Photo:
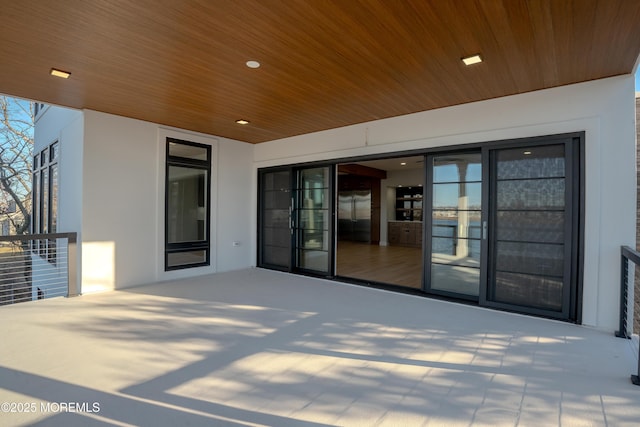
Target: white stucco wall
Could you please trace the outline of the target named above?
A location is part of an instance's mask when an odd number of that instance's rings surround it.
[[[63,232],[80,232],[81,214],[82,170],[84,124],[82,111],[52,106],[46,106],[42,113],[37,116],[34,139],[34,153],[38,153],[44,148],[57,141],[59,142],[59,155],[58,159],[59,175],[59,192],[58,231]]]
[[[82,187],[82,143],[84,123],[82,111],[52,106],[47,106],[38,114],[34,131],[34,154],[39,152],[53,143],[57,141],[59,145],[58,162],[58,217],[57,232],[78,232],[78,239],[81,239],[82,209],[81,201]],[[39,256],[33,255],[34,283],[34,298],[38,298],[36,288],[42,289],[47,296],[61,295],[60,283],[51,283],[51,277],[58,277],[62,279],[66,276],[66,263],[55,265],[51,264]],[[82,271],[79,252],[76,262],[76,282],[81,283]],[[60,239],[58,245],[66,245],[65,241]],[[48,287],[52,288],[52,293],[48,292]]]
[[[617,327],[619,288],[619,249],[621,245],[633,245],[635,233],[635,162],[634,85],[633,75],[623,76],[424,112],[264,143],[255,146],[253,188],[257,188],[256,184],[257,169],[262,167],[399,151],[574,132],[585,131],[586,158],[585,241],[583,324],[611,330]],[[252,255],[256,253],[256,230],[252,227]],[[252,224],[256,223],[256,201],[254,196]]]
[[[147,283],[242,268],[250,266],[249,222],[251,201],[246,195],[252,191],[251,180],[252,145],[177,129],[166,128],[152,123],[86,110],[85,115],[83,191],[82,204],[83,218],[82,231],[83,235],[82,252],[84,269],[83,280],[83,291],[122,288]],[[165,150],[166,136],[212,146],[211,266],[164,272],[164,210]]]

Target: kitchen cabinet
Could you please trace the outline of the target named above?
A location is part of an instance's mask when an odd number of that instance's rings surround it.
[[[395,246],[418,247],[422,246],[422,221],[390,221],[388,224],[388,237],[389,245]]]

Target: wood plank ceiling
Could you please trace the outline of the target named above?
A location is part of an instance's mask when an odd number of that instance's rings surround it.
[[[38,0],[28,1],[0,0],[0,93],[76,108],[85,108],[255,143],[399,115],[630,73],[640,53],[640,0],[174,0]],[[459,59],[478,52],[485,61],[466,68]],[[68,81],[48,75],[52,67],[72,72]],[[249,60],[260,61],[262,67],[250,70],[244,63]],[[250,120],[248,126],[235,124],[236,119]]]

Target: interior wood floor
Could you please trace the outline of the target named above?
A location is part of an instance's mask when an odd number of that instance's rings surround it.
[[[339,241],[337,249],[336,266],[337,275],[341,276],[390,284],[420,289],[422,285],[422,248],[417,248],[394,246],[381,246],[373,244],[345,241]]]

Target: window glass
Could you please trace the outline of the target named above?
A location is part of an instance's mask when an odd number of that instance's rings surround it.
[[[167,200],[168,208],[168,242],[173,243],[206,240],[205,232],[207,220],[206,209],[206,191],[207,171],[200,169],[169,165],[167,182],[168,188]]]
[[[55,143],[50,146],[50,153],[49,157],[50,161],[53,161],[57,159],[58,155],[58,143]]]
[[[165,225],[166,229],[165,242],[166,259],[165,270],[170,270],[205,265],[209,264],[210,239],[209,234],[210,226],[209,222],[210,214],[210,167],[211,150],[209,146],[182,141],[167,139],[167,147],[165,217]]]
[[[50,225],[49,230],[50,233],[57,233],[57,221],[58,199],[58,165],[53,163],[50,167],[50,216],[49,221]]]
[[[187,144],[182,143],[174,141],[169,141],[169,156],[173,157],[177,157],[195,160],[207,161],[208,157],[209,148],[205,146],[198,145],[198,146]]]
[[[200,265],[206,262],[206,257],[207,253],[206,250],[196,250],[192,251],[186,251],[169,253],[167,256],[167,268],[173,268],[188,265]]]
[[[35,234],[42,233],[57,233],[57,221],[59,186],[58,163],[57,165],[59,142],[55,142],[33,157],[32,208],[31,232]],[[35,251],[50,262],[57,263],[57,255],[55,239],[44,239],[35,242]]]
[[[47,168],[40,171],[41,181],[42,198],[41,203],[41,212],[40,233],[48,233],[48,218],[49,220],[48,212],[49,214],[48,205],[49,187],[48,172]]]

